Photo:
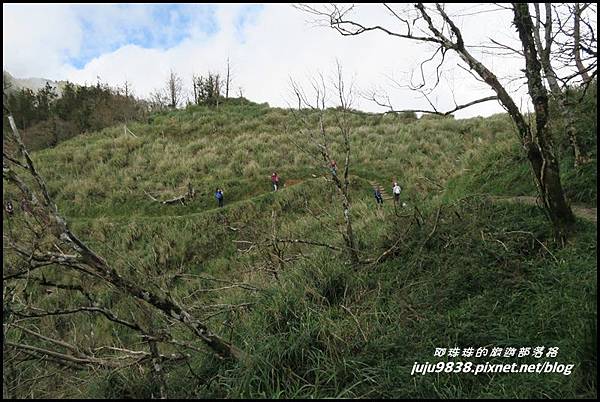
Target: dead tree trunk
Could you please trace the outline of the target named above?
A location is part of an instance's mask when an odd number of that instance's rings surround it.
[[[573,36],[574,43],[573,50],[573,54],[577,68],[582,78],[584,83],[586,83],[590,80],[590,76],[588,75],[587,70],[583,64],[581,58],[581,32],[580,28],[582,8],[580,7],[580,3],[575,3],[574,12],[573,19],[574,17]]]
[[[344,154],[345,161],[343,179],[339,176],[337,168],[332,167],[333,159],[329,148],[330,140],[326,132],[325,109],[325,83],[321,75],[320,82],[313,80],[312,85],[316,100],[314,105],[308,100],[303,90],[292,81],[292,88],[298,100],[298,115],[304,126],[308,127],[310,123],[300,117],[301,108],[303,104],[312,110],[318,112],[318,127],[314,129],[308,129],[310,138],[322,160],[323,166],[327,170],[341,198],[345,227],[342,235],[350,261],[354,264],[360,263],[356,238],[352,227],[351,202],[349,191],[349,171],[351,163],[351,151],[350,138],[351,130],[347,116],[350,105],[351,90],[345,88],[340,65],[338,63],[337,80],[334,84],[340,104],[334,115],[344,143]],[[317,132],[318,139],[313,133]],[[312,155],[315,160],[320,159]]]
[[[574,216],[564,194],[560,179],[559,166],[553,150],[553,146],[548,127],[548,98],[542,82],[540,73],[541,67],[537,58],[533,35],[533,24],[530,17],[527,4],[513,4],[515,16],[514,22],[517,27],[524,50],[526,62],[526,73],[530,95],[532,99],[536,116],[536,129],[533,133],[517,106],[493,73],[471,55],[465,47],[461,32],[448,16],[440,5],[436,4],[437,9],[456,37],[456,42],[449,41],[433,24],[422,3],[418,3],[416,7],[420,10],[430,29],[446,48],[455,50],[459,55],[497,94],[499,99],[515,123],[522,143],[532,167],[537,187],[545,209],[552,223],[556,238],[564,239],[574,224]]]
[[[554,154],[552,141],[548,125],[548,98],[541,76],[541,65],[537,57],[533,36],[533,23],[526,3],[514,3],[514,23],[518,31],[523,48],[526,64],[526,74],[529,91],[534,107],[536,120],[535,135],[535,141],[528,144],[528,157],[533,167],[535,176],[541,196],[558,238],[564,239],[571,229],[574,223],[574,216],[570,207],[565,198],[560,179],[559,164]]]
[[[230,61],[228,57],[227,62],[226,80],[225,97],[227,100],[229,97],[230,79],[231,79],[230,74]]]
[[[357,251],[356,241],[352,226],[352,220],[350,212],[351,208],[351,203],[349,193],[349,182],[350,150],[349,127],[340,121],[339,125],[344,141],[345,153],[344,176],[343,184],[333,169],[331,172],[331,177],[336,185],[338,191],[342,197],[342,203],[345,226],[345,232],[343,236],[345,241],[348,254],[352,263],[357,264],[359,263],[359,259]],[[323,155],[326,163],[330,163],[332,160],[328,152]],[[325,136],[324,129],[323,131],[323,137]]]
[[[535,132],[532,131],[519,109],[506,90],[492,72],[469,53],[466,47],[460,30],[438,2],[432,5],[441,19],[434,23],[424,3],[415,3],[417,15],[397,13],[388,4],[383,5],[400,22],[401,32],[378,25],[367,26],[347,18],[353,7],[341,8],[334,4],[327,7],[324,11],[309,5],[301,5],[296,7],[316,16],[345,36],[355,36],[371,31],[379,31],[395,37],[437,45],[442,52],[449,50],[455,51],[459,56],[497,95],[498,99],[505,108],[516,125],[520,141],[530,160],[539,193],[557,236],[563,239],[571,228],[574,220],[571,209],[565,198],[560,179],[558,162],[553,152],[548,125],[547,95],[541,82],[540,67],[532,37],[532,23],[527,8],[527,4],[514,4],[515,21],[518,25],[522,44],[526,53],[527,76],[530,93],[537,112]],[[525,11],[527,18],[520,17]]]
[[[194,103],[197,104],[199,103],[198,90],[198,81],[195,75],[195,74],[192,75],[193,93],[194,99]]]
[[[541,28],[541,18],[540,14],[539,3],[534,3],[536,14],[536,23],[534,33],[535,42],[538,52],[543,70],[551,91],[552,95],[556,100],[565,125],[565,131],[574,152],[574,165],[577,167],[589,161],[589,158],[581,146],[575,125],[575,116],[567,97],[567,91],[562,91],[558,83],[557,74],[552,66],[550,57],[552,44],[552,11],[550,3],[545,3],[544,44],[540,37]]]
[[[350,213],[349,184],[349,173],[351,149],[350,144],[350,126],[348,122],[347,115],[349,107],[349,95],[345,94],[344,81],[342,75],[341,67],[338,63],[337,80],[336,89],[338,93],[342,111],[337,116],[338,126],[341,132],[344,142],[345,153],[344,174],[344,181],[342,186],[337,175],[336,171],[332,169],[331,175],[334,179],[343,197],[344,218],[346,229],[346,243],[351,260],[355,264],[359,263],[356,241],[352,227],[352,223]],[[327,163],[332,163],[330,158]]]

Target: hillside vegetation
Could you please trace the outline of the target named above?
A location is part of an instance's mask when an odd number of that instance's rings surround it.
[[[299,135],[298,126],[289,110],[270,108],[266,105],[248,104],[239,106],[225,106],[218,109],[196,106],[189,107],[185,112],[172,112],[155,115],[148,124],[132,124],[128,126],[138,138],[124,133],[121,127],[106,129],[97,134],[82,136],[51,150],[36,153],[42,170],[65,213],[71,216],[95,216],[99,214],[156,215],[180,213],[177,207],[158,207],[143,191],[168,197],[182,193],[188,182],[205,195],[186,207],[186,212],[197,212],[216,205],[212,197],[215,187],[223,186],[229,203],[270,191],[270,174],[275,170],[284,180],[303,181],[328,172],[316,169],[314,157],[301,151],[299,147],[306,148],[308,140]],[[487,119],[478,118],[461,121],[446,119],[401,120],[391,115],[380,116],[357,113],[351,116],[353,149],[351,173],[367,180],[379,180],[388,188],[394,176],[404,184],[409,198],[428,198],[450,177],[466,168],[465,162],[491,141],[506,141],[513,136],[508,118],[500,115]],[[340,143],[333,150],[342,163]],[[330,135],[336,136],[333,127]]]
[[[4,107],[13,115],[16,125],[21,131],[21,137],[28,149],[33,151],[55,146],[59,143],[83,133],[96,131],[118,124],[124,124],[146,118],[152,107],[151,102],[135,98],[128,88],[112,88],[108,84],[78,85],[67,81],[55,82],[39,79],[38,85],[28,85],[4,72]],[[3,113],[3,129],[9,129],[7,113]]]
[[[291,111],[238,99],[215,107],[197,106],[152,115],[147,121],[128,125],[135,138],[118,126],[83,135],[32,154],[59,210],[76,232],[126,277],[138,283],[159,283],[175,299],[191,307],[212,328],[251,356],[242,362],[220,361],[208,353],[165,369],[169,398],[286,398],[349,397],[372,398],[537,398],[596,397],[596,225],[579,219],[575,236],[562,249],[553,243],[551,228],[539,207],[496,202],[489,195],[536,195],[531,174],[508,115],[456,120],[449,118],[415,118],[354,112],[351,116],[351,210],[361,258],[376,262],[352,267],[336,250],[304,244],[287,244],[275,249],[269,238],[306,239],[342,247],[343,212],[336,191],[313,157],[301,150],[310,147]],[[24,379],[40,378],[10,390],[17,397],[152,397],[159,393],[150,373],[134,369],[69,372],[33,362],[3,368]],[[414,363],[480,360],[433,356],[436,347],[538,347],[560,347],[557,359],[491,357],[484,360],[494,363],[555,361],[575,365],[571,374],[410,374]],[[57,338],[75,341],[84,348],[135,344],[133,332],[111,326],[102,316],[42,317],[37,324]],[[578,169],[572,168],[565,143],[563,149],[563,178],[571,201],[596,206],[596,161]],[[398,179],[406,207],[395,209],[391,201],[376,209],[371,183],[380,183],[390,195],[393,177]],[[58,289],[49,295],[41,285],[38,294],[28,295],[49,310],[67,306],[78,296]],[[98,294],[101,301],[126,318],[132,307],[128,299]],[[189,183],[197,191],[194,199],[184,204],[164,205],[151,199],[167,200],[186,193]],[[595,153],[595,102],[593,109],[580,111],[594,123],[583,130]],[[328,132],[334,140],[333,153],[340,168],[343,164],[342,144],[332,123]],[[269,176],[276,171],[285,187],[272,193]],[[217,186],[225,190],[225,208],[219,209],[213,194]],[[147,324],[167,324],[163,316],[147,315]],[[6,187],[3,198],[19,199]],[[314,113],[301,111],[308,120],[315,121]],[[253,290],[229,284],[251,283]],[[335,110],[328,110],[327,119],[333,122]],[[223,290],[205,291],[216,283]],[[62,277],[60,269],[54,270],[54,279]],[[164,346],[164,354],[178,349]],[[178,337],[191,340],[182,330]]]

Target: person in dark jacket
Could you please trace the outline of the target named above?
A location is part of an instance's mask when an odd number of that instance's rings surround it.
[[[379,187],[375,187],[374,190],[374,195],[378,206],[383,204],[383,197]]]
[[[215,198],[217,199],[218,203],[218,207],[223,207],[224,201],[224,194],[222,189],[217,188],[215,192]]]
[[[5,210],[8,215],[8,216],[12,216],[14,212],[14,208],[11,200],[8,200],[5,205]]]

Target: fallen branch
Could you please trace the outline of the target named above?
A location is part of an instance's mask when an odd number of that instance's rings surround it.
[[[197,278],[209,281],[219,282],[220,283],[224,283],[238,287],[247,290],[256,291],[260,291],[265,290],[257,287],[256,287],[247,283],[242,283],[230,281],[229,280],[213,278],[195,274],[187,274],[180,273],[173,275],[173,278],[178,277],[188,277]]]
[[[442,190],[444,190],[444,187],[437,183],[425,176],[421,176],[420,178],[422,178],[433,184],[438,187]]]
[[[338,247],[328,244],[309,240],[297,239],[273,239],[275,240],[270,240],[262,242],[258,242],[239,240],[233,240],[233,242],[238,243],[254,245],[270,244],[274,241],[280,243],[287,243],[306,244],[324,247],[329,248],[336,251],[342,251],[342,249]]]
[[[146,195],[153,201],[160,203],[164,205],[169,205],[179,203],[185,205],[185,202],[192,200],[195,196],[195,191],[191,185],[192,184],[188,184],[188,189],[187,193],[164,201],[159,200],[144,190],[143,190]]]
[[[296,239],[276,239],[277,242],[284,243],[296,243],[314,245],[328,248],[337,251],[342,251],[342,249],[338,247],[330,245],[331,244],[322,243],[308,240]]]
[[[57,206],[50,197],[43,179],[37,171],[22,141],[12,115],[8,115],[12,133],[8,130],[7,134],[16,144],[20,152],[25,158],[29,172],[42,195],[43,202],[39,201],[38,197],[32,190],[29,185],[16,174],[8,163],[3,164],[3,178],[16,185],[28,202],[34,206],[35,214],[44,220],[49,233],[69,245],[78,255],[75,265],[84,267],[88,273],[92,273],[125,294],[151,305],[165,315],[178,321],[188,328],[192,333],[221,358],[232,358],[238,360],[245,358],[246,353],[214,333],[202,322],[191,315],[186,308],[180,305],[171,297],[163,292],[159,292],[138,282],[122,276],[120,272],[75,235],[69,228],[64,218],[59,215]],[[44,351],[26,345],[13,344],[18,347],[44,355]],[[61,356],[54,356],[60,359]]]
[[[433,228],[424,243],[424,245],[429,241],[437,229],[438,224],[441,210],[441,206],[438,206],[435,223]]]
[[[124,127],[125,134],[129,133],[130,134],[135,138],[138,138],[125,124]]]
[[[361,327],[359,322],[355,315],[352,313],[350,309],[342,305],[339,306],[349,313],[354,320],[365,342],[368,342],[367,338],[364,332]]]
[[[71,355],[65,354],[50,350],[41,348],[19,343],[15,343],[10,341],[5,341],[6,345],[19,349],[33,352],[38,355],[42,355],[42,358],[49,356],[65,362],[80,365],[88,365],[99,366],[109,368],[119,368],[124,365],[117,363],[110,361],[87,356],[88,357],[76,357]]]
[[[532,232],[525,231],[521,231],[517,230],[518,231],[512,231],[504,232],[502,233],[509,234],[518,233],[523,234],[527,234],[532,236],[534,240],[535,240],[551,255],[558,265],[559,261],[551,251],[538,239],[535,236]]]
[[[31,309],[39,311],[38,313],[31,313],[27,314],[20,312],[15,312],[14,314],[23,318],[38,318],[50,316],[74,314],[84,312],[88,312],[99,313],[105,316],[108,320],[125,326],[137,331],[144,331],[135,323],[133,323],[120,319],[116,314],[109,310],[101,307],[88,307],[84,306],[68,310],[57,310],[51,311],[34,308]]]
[[[416,254],[420,254],[425,246],[436,232],[439,221],[441,209],[441,205],[438,207],[436,216],[433,229],[432,230],[429,234],[428,236],[423,243],[422,243],[418,253]]]
[[[390,254],[397,249],[398,244],[403,240],[401,236],[394,244],[394,245],[384,252],[376,259],[370,264],[372,265],[376,265],[383,260],[387,259]]]

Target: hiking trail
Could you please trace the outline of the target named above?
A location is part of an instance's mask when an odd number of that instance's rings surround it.
[[[381,186],[378,182],[374,181],[369,181],[369,182],[373,188],[375,187],[379,187],[380,189],[380,191],[384,200],[393,200],[393,197],[387,194],[386,189],[385,191],[385,186]]]
[[[572,204],[571,207],[575,215],[580,218],[590,222],[597,223],[597,208],[580,205]],[[513,203],[518,203],[530,205],[538,205],[538,198],[533,196],[493,196],[492,199],[499,201],[503,201]]]

